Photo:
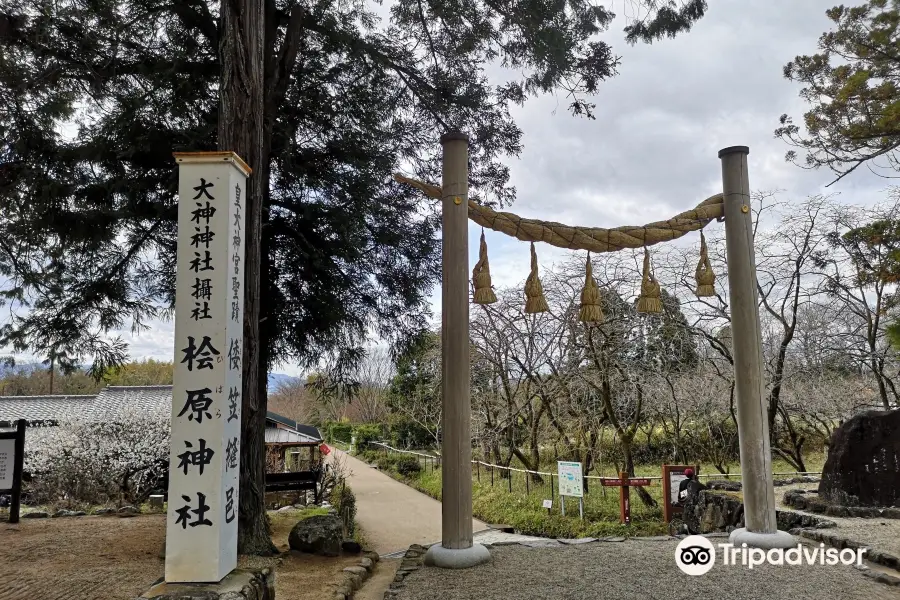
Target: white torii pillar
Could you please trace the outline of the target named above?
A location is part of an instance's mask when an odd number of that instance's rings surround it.
[[[749,147],[734,146],[720,150],[718,154],[722,164],[727,259],[739,441],[741,463],[745,526],[732,532],[728,541],[737,546],[745,543],[750,547],[766,549],[795,547],[797,543],[789,533],[777,529],[772,467],[763,367],[762,343],[758,307],[757,284],[747,161]]]
[[[473,543],[472,508],[470,402],[469,288],[468,271],[468,136],[459,132],[449,132],[440,137],[443,150],[442,195],[442,397],[443,411],[442,446],[442,543],[431,546],[425,556],[425,564],[446,568],[467,568],[490,561],[490,554],[483,545]]]

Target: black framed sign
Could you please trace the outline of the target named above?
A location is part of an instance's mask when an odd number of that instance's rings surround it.
[[[15,431],[7,432],[0,432],[0,494],[11,495],[8,523],[18,523],[20,515],[20,503],[23,474],[24,448],[26,420],[17,420]]]

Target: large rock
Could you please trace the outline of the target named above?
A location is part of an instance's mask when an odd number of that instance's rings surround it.
[[[294,526],[289,535],[288,541],[291,549],[306,553],[328,556],[339,556],[343,537],[343,526],[340,518],[332,515],[316,515],[300,521]]]
[[[854,416],[834,431],[818,491],[820,497],[830,503],[852,506],[900,506],[900,409],[891,412],[871,411]]]

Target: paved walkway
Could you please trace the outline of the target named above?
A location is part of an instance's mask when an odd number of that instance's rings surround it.
[[[441,540],[441,503],[395,480],[376,469],[342,451],[335,449],[334,454],[340,456],[351,473],[349,480],[356,498],[358,523],[362,529],[369,546],[381,555],[404,551],[412,544],[432,544]],[[473,518],[473,531],[478,532],[487,529],[487,525]]]

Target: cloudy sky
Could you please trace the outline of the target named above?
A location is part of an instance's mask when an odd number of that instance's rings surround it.
[[[568,115],[566,98],[550,96],[532,99],[512,112],[524,133],[524,152],[508,161],[518,198],[511,210],[523,216],[555,220],[574,225],[610,227],[665,219],[722,190],[718,149],[734,145],[749,145],[750,184],[753,190],[783,190],[781,198],[790,199],[820,193],[831,180],[829,171],[807,171],[783,161],[787,145],[772,136],[782,112],[800,118],[805,109],[798,97],[799,86],[782,78],[782,67],[797,55],[814,53],[818,37],[830,27],[824,12],[833,3],[820,0],[792,0],[776,4],[741,0],[710,0],[710,12],[687,34],[653,44],[630,47],[624,41],[622,14],[603,36],[622,58],[618,76],[600,86],[594,122]],[[528,275],[529,261],[528,244],[487,232],[494,286],[516,285]],[[868,205],[883,199],[887,182],[863,170],[829,189],[840,193],[843,201]],[[173,323],[161,323],[137,337],[128,336],[132,356],[171,360]],[[566,258],[566,253],[540,244],[538,253],[542,267]],[[477,260],[478,227],[470,226],[470,262]],[[611,8],[619,14],[628,0],[615,0]],[[285,364],[276,371],[298,375],[298,369]],[[439,288],[432,295],[435,313],[439,314]]]

